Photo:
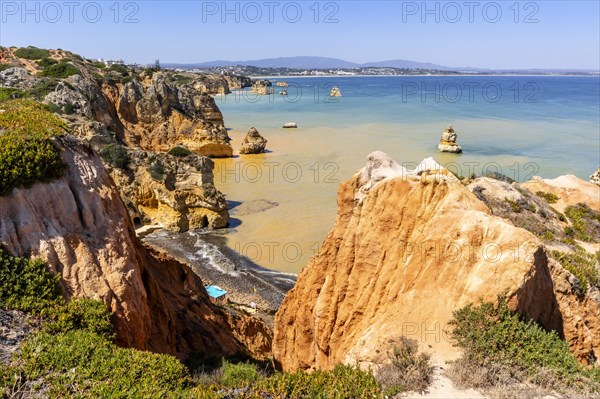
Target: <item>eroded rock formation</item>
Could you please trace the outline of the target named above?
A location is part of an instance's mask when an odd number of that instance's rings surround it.
[[[462,153],[462,149],[460,145],[457,144],[457,135],[454,130],[452,125],[449,125],[445,130],[442,135],[442,136],[438,145],[438,149],[440,152],[457,153],[455,154]]]
[[[240,154],[255,154],[264,153],[267,142],[265,138],[260,135],[256,128],[251,127],[244,139],[239,150]]]
[[[227,226],[229,217],[227,202],[224,195],[215,188],[213,172],[214,163],[211,159],[193,154],[181,157],[160,153],[149,153],[142,151],[131,151],[130,155],[131,159],[128,169],[110,168],[111,175],[119,188],[122,197],[134,221],[160,225],[169,230],[182,232],[192,229],[205,228],[221,228]]]
[[[451,359],[457,354],[444,332],[454,310],[481,299],[495,301],[498,294],[507,293],[510,306],[535,319],[559,329],[559,314],[552,293],[552,284],[545,254],[540,241],[527,231],[517,228],[497,217],[453,176],[429,159],[414,171],[405,171],[382,153],[370,155],[367,166],[340,187],[338,194],[338,216],[335,224],[324,243],[321,251],[300,273],[296,286],[287,296],[277,314],[274,342],[274,357],[285,370],[330,368],[340,362],[370,364],[400,336],[416,337],[425,349],[429,346],[441,360]]]
[[[36,185],[29,189],[16,189],[8,196],[0,197],[0,243],[15,255],[39,257],[47,261],[51,271],[60,275],[63,289],[67,297],[84,297],[104,301],[114,315],[118,344],[176,355],[183,357],[190,353],[218,356],[249,352],[245,345],[253,340],[248,336],[241,342],[229,321],[233,319],[211,303],[200,279],[191,269],[167,256],[144,247],[136,237],[133,226],[117,190],[101,161],[90,147],[77,139],[66,137],[57,140],[68,168],[64,177],[51,183]],[[245,330],[261,335],[253,338],[257,342],[268,342],[270,338],[262,335],[266,330],[248,321]]]
[[[495,301],[500,294],[506,294],[510,308],[564,337],[581,363],[595,362],[600,352],[600,304],[598,287],[591,287],[582,298],[573,275],[549,257],[542,241],[529,231],[516,227],[511,220],[492,214],[495,197],[504,196],[509,204],[528,204],[532,199],[510,184],[488,179],[488,184],[481,181],[471,187],[477,196],[431,159],[424,160],[415,170],[407,170],[381,152],[370,154],[366,167],[339,187],[337,219],[320,252],[300,273],[296,285],[288,294],[276,316],[273,356],[284,370],[311,369],[328,369],[341,362],[368,366],[380,360],[380,355],[390,349],[401,336],[417,339],[424,350],[433,352],[438,361],[450,360],[459,354],[447,336],[447,324],[455,310],[480,300]],[[535,213],[551,213],[552,223],[559,223],[548,206]],[[570,184],[569,193],[584,192],[588,187],[577,190]]]

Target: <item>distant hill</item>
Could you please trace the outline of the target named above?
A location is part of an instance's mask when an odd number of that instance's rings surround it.
[[[324,57],[304,56],[298,56],[296,57],[285,57],[240,61],[226,61],[222,60],[190,64],[175,64],[179,66],[196,67],[243,66],[253,66],[263,68],[284,68],[307,69],[347,68],[361,67],[361,64],[346,61],[340,59]]]
[[[446,71],[471,72],[475,72],[495,74],[517,73],[532,74],[539,73],[544,74],[555,73],[559,74],[580,73],[589,74],[598,73],[598,71],[586,69],[511,69],[504,70],[500,69],[490,69],[471,67],[454,67],[425,62],[398,59],[382,61],[362,63],[356,63],[337,58],[313,56],[296,56],[294,57],[285,57],[235,61],[219,60],[206,62],[185,64],[163,63],[165,67],[190,69],[194,68],[249,66],[263,68],[284,68],[314,70],[317,69],[338,69],[345,68],[378,67],[420,69]]]

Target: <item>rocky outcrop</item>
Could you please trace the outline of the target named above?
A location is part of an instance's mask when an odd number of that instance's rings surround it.
[[[542,244],[536,237],[496,216],[451,174],[431,160],[425,160],[416,170],[408,171],[383,154],[375,153],[370,156],[366,167],[338,188],[338,217],[320,252],[301,272],[296,285],[288,294],[276,316],[273,356],[284,370],[330,368],[341,362],[368,365],[402,336],[418,339],[423,348],[431,348],[439,360],[446,360],[458,356],[446,333],[446,326],[454,310],[481,300],[494,301],[500,293],[505,293],[512,308],[552,329],[562,330],[560,313],[553,292],[553,284]]]
[[[142,151],[131,151],[128,169],[110,168],[111,174],[135,223],[158,224],[169,230],[181,232],[201,228],[221,228],[227,226],[229,217],[227,202],[224,195],[215,188],[213,172],[214,164],[211,159],[191,154],[182,157],[159,153],[155,154]]]
[[[331,90],[329,96],[332,97],[341,97],[342,95],[340,89],[336,86],[334,86]]]
[[[442,136],[438,145],[438,150],[441,152],[455,153],[457,154],[462,153],[462,149],[460,145],[457,144],[457,135],[454,130],[452,125],[449,125],[445,130],[442,135]]]
[[[42,69],[35,61],[20,59],[14,55],[15,47],[2,50],[3,60],[18,67],[0,72],[0,86],[26,90],[37,87],[37,93],[44,102],[62,111],[70,122],[86,129],[81,131],[84,136],[93,137],[100,136],[103,142],[106,130],[112,133],[113,140],[147,151],[166,152],[176,145],[184,145],[197,154],[212,157],[231,157],[233,153],[221,113],[210,94],[224,94],[229,92],[229,81],[234,86],[250,84],[246,78],[232,76],[226,77],[217,75],[181,74],[165,71],[125,69],[123,73],[108,68],[100,69],[77,55],[60,50],[50,50],[51,57],[56,60],[66,60],[81,72],[57,82],[53,79],[35,76]],[[93,125],[88,121],[94,121],[101,125]]]
[[[596,171],[595,173],[590,176],[590,182],[599,186],[600,186],[600,166]]]
[[[583,297],[576,288],[577,284],[573,275],[552,259],[549,264],[553,282],[554,294],[560,310],[562,321],[562,331],[558,332],[567,340],[571,352],[584,364],[598,364],[600,355],[600,289],[591,286]]]
[[[529,181],[519,185],[533,193],[541,192],[552,194],[558,197],[556,204],[553,205],[556,209],[562,212],[569,206],[575,205],[579,203],[585,203],[593,209],[600,210],[600,188],[594,184],[587,182],[572,175],[565,175],[552,179],[546,179],[536,176]]]
[[[68,167],[64,177],[51,183],[38,184],[29,189],[14,189],[11,194],[0,198],[0,244],[16,255],[42,258],[47,262],[52,272],[60,275],[63,291],[67,297],[83,297],[104,301],[113,314],[118,344],[176,355],[182,357],[190,353],[218,356],[249,352],[232,330],[237,327],[229,323],[230,318],[220,309],[211,304],[201,281],[188,267],[173,259],[144,247],[137,239],[126,209],[112,181],[99,158],[89,146],[74,138],[65,137],[56,141]],[[256,327],[256,334],[265,332]]]
[[[272,88],[272,84],[270,81],[266,80],[255,80],[252,85],[251,90],[254,93],[261,95],[270,95],[274,93],[274,89]]]
[[[231,157],[233,152],[228,135],[223,123],[223,118],[212,97],[205,93],[201,93],[188,85],[176,86],[167,80],[164,73],[158,72],[139,81],[133,80],[124,84],[103,83],[102,91],[108,103],[114,106],[113,124],[116,130],[123,132],[123,140],[131,147],[138,147],[146,151],[166,152],[175,146],[182,145],[199,155],[214,157]],[[94,107],[95,120],[110,119],[110,115],[102,115],[103,110]]]
[[[241,154],[255,154],[264,153],[267,142],[267,140],[260,135],[256,128],[251,127],[247,134],[242,142],[239,152]]]

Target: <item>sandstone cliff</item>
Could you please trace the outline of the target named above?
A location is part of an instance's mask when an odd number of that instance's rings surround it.
[[[440,361],[451,359],[459,355],[448,338],[447,324],[455,310],[480,300],[495,301],[499,294],[505,294],[511,308],[557,332],[569,342],[572,350],[583,363],[598,359],[600,331],[598,327],[599,313],[598,290],[592,286],[584,298],[578,295],[573,283],[573,275],[549,258],[541,240],[530,232],[516,226],[509,220],[493,215],[491,209],[449,173],[431,160],[425,160],[415,171],[408,171],[381,152],[369,155],[368,165],[339,188],[337,219],[321,250],[300,273],[296,286],[287,296],[277,314],[273,349],[275,358],[284,370],[331,368],[339,362],[367,365],[374,363],[403,336],[416,339]],[[520,193],[508,185],[500,187],[510,197]]]
[[[236,319],[211,304],[201,281],[189,268],[167,256],[145,248],[136,237],[126,210],[112,181],[98,157],[90,147],[76,139],[67,136],[56,140],[68,168],[64,177],[51,183],[37,184],[29,189],[14,189],[11,194],[0,198],[0,243],[15,255],[45,258],[53,273],[61,275],[61,284],[67,297],[82,297],[102,300],[113,312],[118,344],[182,356],[192,353],[215,355],[226,355],[251,352],[240,339],[230,321]],[[244,331],[254,332],[257,336],[244,338],[245,342],[270,343],[268,334],[258,321],[249,320],[242,324]]]
[[[215,188],[213,170],[214,164],[211,159],[193,154],[178,156],[160,153],[150,153],[138,150],[129,152],[131,160],[126,170],[114,167],[108,168],[119,189],[122,197],[134,222],[146,224],[159,224],[166,229],[179,232],[206,227],[211,228],[221,228],[227,226],[229,218],[228,207],[225,196]]]
[[[47,104],[71,124],[73,133],[87,140],[96,151],[111,145],[124,145],[130,153],[148,153],[148,158],[154,153],[158,157],[178,146],[184,146],[200,157],[192,162],[202,165],[200,173],[193,173],[184,160],[165,162],[166,181],[156,183],[148,177],[147,166],[144,162],[132,162],[126,175],[112,174],[131,212],[132,219],[150,220],[177,231],[200,227],[224,227],[228,222],[227,205],[208,177],[210,161],[202,157],[231,157],[233,152],[221,113],[210,94],[228,93],[230,86],[237,88],[250,85],[250,80],[244,77],[183,73],[120,66],[105,68],[72,53],[60,50],[49,50],[50,60],[74,69],[76,73],[65,78],[40,77],[39,73],[45,70],[36,61],[19,58],[15,54],[15,48],[4,48],[0,53],[0,63],[15,66],[0,72],[0,87],[11,88],[15,96],[34,97]]]

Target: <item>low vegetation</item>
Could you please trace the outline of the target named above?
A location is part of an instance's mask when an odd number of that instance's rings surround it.
[[[600,212],[592,209],[586,204],[581,203],[574,206],[570,206],[565,210],[565,214],[571,223],[572,225],[571,229],[564,231],[567,235],[577,240],[588,242],[600,242]]]
[[[193,378],[188,368],[171,356],[118,347],[113,343],[114,331],[110,321],[110,314],[104,303],[91,300],[72,300],[65,303],[58,288],[58,278],[53,276],[43,262],[13,256],[1,248],[0,253],[0,309],[18,309],[30,312],[41,321],[41,328],[27,337],[9,365],[0,365],[0,397],[42,396],[52,398],[190,398],[221,399],[229,397],[242,398],[272,398],[339,399],[382,398],[379,384],[372,374],[351,366],[337,366],[333,371],[301,372],[290,374],[274,373],[271,368],[251,363],[231,363],[226,361],[216,370]]]
[[[126,148],[119,144],[114,143],[108,146],[100,151],[100,155],[104,161],[114,167],[124,170],[128,168],[130,162],[130,158]]]
[[[14,53],[16,57],[32,60],[38,60],[50,57],[49,51],[45,49],[41,49],[33,46],[29,46],[27,47],[18,49]]]
[[[456,345],[463,350],[462,358],[452,363],[448,374],[458,386],[488,389],[499,388],[506,391],[510,386],[530,387],[534,386],[541,389],[562,391],[570,394],[587,396],[600,395],[600,368],[588,369],[580,365],[575,357],[570,353],[567,343],[559,338],[555,332],[548,332],[532,321],[525,321],[518,315],[510,311],[504,299],[500,297],[497,305],[482,302],[477,305],[471,305],[456,311],[450,324],[452,328],[451,335]]]
[[[8,64],[6,64],[0,63],[0,72],[2,72],[3,71],[14,67],[14,65]]]
[[[64,134],[67,130],[65,123],[58,117],[50,112],[47,107],[34,101],[18,99],[0,103],[0,108],[4,110],[0,115],[0,195],[5,195],[18,187],[29,187],[38,182],[48,182],[62,176],[65,169],[64,163],[52,137]]]
[[[39,76],[46,77],[62,78],[66,78],[70,76],[80,74],[80,70],[75,66],[67,62],[62,62],[57,64],[53,64],[46,67],[39,73]]]
[[[180,146],[176,146],[171,149],[168,153],[170,155],[177,157],[185,157],[192,154],[192,151],[185,147]]]
[[[390,362],[383,365],[377,373],[377,377],[383,390],[384,395],[391,397],[401,392],[408,391],[423,392],[428,388],[432,381],[433,375],[433,368],[430,361],[430,354],[418,353],[418,341],[402,337],[399,345],[395,347],[390,355]]]
[[[574,252],[566,253],[567,252],[552,251],[552,257],[556,259],[563,267],[577,277],[579,283],[577,287],[579,294],[583,297],[587,292],[591,286],[600,287],[600,273],[599,269],[600,259],[600,252],[598,252],[594,255],[585,251],[579,246]]]
[[[538,197],[542,198],[549,204],[555,204],[560,198],[554,194],[542,191],[537,191],[536,194]]]
[[[58,63],[55,59],[47,57],[48,58],[42,58],[41,60],[37,61],[37,63],[40,67],[44,68]]]

